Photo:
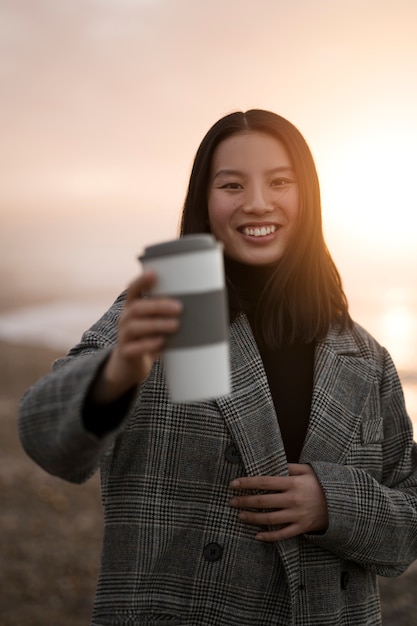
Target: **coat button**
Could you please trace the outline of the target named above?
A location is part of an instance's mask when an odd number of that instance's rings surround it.
[[[239,452],[237,448],[234,444],[230,444],[225,451],[225,457],[227,461],[233,464],[237,464],[240,463],[240,456]]]
[[[347,571],[343,571],[341,574],[341,588],[342,590],[346,590],[348,586],[349,582],[349,572]]]
[[[212,562],[219,560],[222,556],[223,550],[222,546],[216,543],[211,543],[207,545],[206,545],[203,551],[203,553],[204,557],[207,561]]]

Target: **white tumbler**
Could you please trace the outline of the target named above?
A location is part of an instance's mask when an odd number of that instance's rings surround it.
[[[157,277],[156,283],[149,296],[171,296],[182,302],[183,307],[179,329],[174,335],[169,336],[163,355],[163,359],[170,397],[173,402],[193,402],[216,398],[230,393],[230,365],[228,335],[228,314],[222,245],[210,234],[186,235],[178,239],[146,247],[143,255],[139,257],[144,269],[154,271]]]

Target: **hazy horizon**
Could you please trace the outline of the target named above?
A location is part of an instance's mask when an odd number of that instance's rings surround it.
[[[234,0],[191,3],[187,0],[3,0],[0,7],[0,94],[2,101],[2,140],[0,146],[0,276],[2,283],[0,305],[4,308],[67,297],[110,300],[120,292],[139,269],[137,257],[146,245],[176,236],[178,220],[195,151],[208,128],[225,113],[254,107],[270,109],[291,120],[305,136],[316,162],[322,190],[324,228],[327,244],[340,272],[354,317],[414,367],[414,351],[417,322],[417,187],[415,183],[415,147],[417,143],[417,3],[413,0],[292,0],[260,0],[255,4]]]

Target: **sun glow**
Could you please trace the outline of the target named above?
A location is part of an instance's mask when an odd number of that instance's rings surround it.
[[[350,139],[346,137],[340,137],[340,150],[331,154],[327,154],[323,166],[323,203],[328,219],[333,226],[361,245],[365,244],[381,253],[385,248],[387,254],[397,251],[414,250],[416,237],[417,193],[415,182],[415,167],[417,131],[414,136],[410,129],[385,131],[382,124],[381,127],[361,133],[356,132]]]
[[[402,372],[413,371],[415,367],[415,351],[417,344],[417,318],[415,313],[416,309],[414,299],[414,295],[409,290],[398,288],[392,288],[386,290],[378,319],[378,325],[377,332],[378,338],[382,344],[389,348],[396,364]]]
[[[412,384],[405,381],[403,385],[407,410],[412,420],[413,424],[414,435],[414,439],[417,440],[417,383]]]
[[[381,338],[386,343],[396,347],[397,361],[405,367],[411,368],[415,361],[415,356],[413,346],[413,342],[409,339],[416,334],[416,321],[410,309],[404,306],[395,304],[384,313],[381,318]]]

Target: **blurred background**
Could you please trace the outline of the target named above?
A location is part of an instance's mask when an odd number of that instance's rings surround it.
[[[302,131],[315,157],[322,188],[324,227],[328,245],[341,273],[354,317],[388,348],[400,372],[409,412],[417,429],[417,191],[415,170],[417,159],[417,5],[415,0],[194,0],[2,0],[0,7],[0,85],[1,107],[0,175],[0,342],[2,377],[0,393],[2,457],[0,479],[7,490],[8,506],[0,515],[4,536],[9,537],[2,575],[0,605],[10,624],[67,624],[61,612],[73,607],[68,624],[88,623],[101,528],[96,479],[80,490],[47,476],[27,461],[20,449],[15,432],[17,400],[23,389],[48,369],[51,359],[68,349],[111,303],[139,269],[137,257],[146,245],[176,236],[179,216],[195,151],[208,128],[220,117],[232,111],[257,107],[270,109],[288,118]],[[385,623],[408,624],[416,609],[405,585],[411,574],[384,586]],[[66,521],[71,520],[73,542],[69,541]],[[21,506],[29,511],[22,522]],[[30,618],[23,612],[32,605]]]

